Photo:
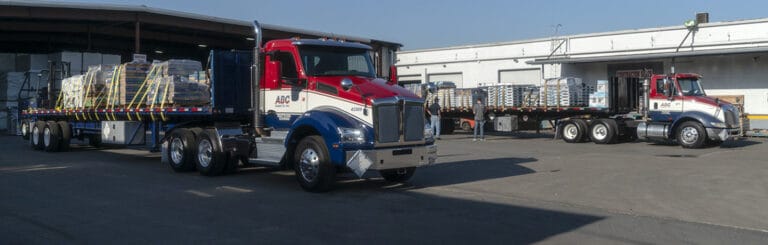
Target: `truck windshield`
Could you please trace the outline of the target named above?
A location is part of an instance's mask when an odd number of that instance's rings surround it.
[[[341,76],[346,75],[370,77],[374,77],[375,75],[370,56],[368,50],[360,49],[338,47],[318,46],[302,46],[300,49],[300,55],[305,71],[308,76]]]
[[[705,93],[698,79],[689,78],[686,78],[682,79],[678,79],[678,81],[681,91],[683,95],[692,96],[705,96]]]

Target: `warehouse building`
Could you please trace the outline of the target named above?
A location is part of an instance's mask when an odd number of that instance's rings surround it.
[[[676,72],[697,73],[703,75],[703,83],[709,95],[727,97],[743,106],[751,129],[768,129],[768,30],[768,19],[761,19],[729,22],[707,23],[708,14],[699,14],[696,22],[672,27],[654,28],[556,37],[552,38],[397,52],[397,65],[400,83],[418,83],[440,81],[452,81],[460,88],[469,88],[498,83],[521,84],[540,84],[545,79],[561,77],[579,77],[587,81],[605,80],[610,77],[642,77],[648,73],[671,73],[673,65]]]
[[[10,121],[18,108],[18,98],[34,92],[19,90],[28,89],[35,90],[46,86],[49,76],[54,78],[57,90],[60,86],[60,80],[65,76],[85,73],[90,65],[115,64],[132,61],[134,54],[144,54],[148,60],[189,59],[205,62],[211,49],[229,49],[249,50],[254,47],[253,24],[249,21],[235,20],[140,6],[103,4],[88,4],[39,1],[11,1],[0,1],[0,130],[8,129]],[[372,55],[379,77],[389,77],[389,66],[393,64],[394,53],[401,45],[393,42],[285,27],[263,23],[264,41],[287,38],[332,38],[367,44],[373,48]]]

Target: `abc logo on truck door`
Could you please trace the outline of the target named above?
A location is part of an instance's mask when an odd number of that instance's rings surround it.
[[[280,108],[285,108],[289,107],[290,103],[290,95],[280,95],[276,97],[275,103],[275,107]]]

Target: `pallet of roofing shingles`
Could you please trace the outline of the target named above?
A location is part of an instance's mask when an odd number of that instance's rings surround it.
[[[62,94],[60,106],[65,109],[72,109],[81,108],[83,105],[84,90],[83,89],[83,75],[78,75],[62,79],[61,95]]]
[[[154,104],[156,106],[163,105],[188,106],[205,105],[210,103],[210,95],[209,86],[202,83],[191,81],[186,76],[161,76],[153,79],[148,89],[146,104],[150,105]]]
[[[125,63],[120,66],[117,71],[118,76],[116,79],[118,84],[109,88],[118,91],[113,91],[110,103],[112,105],[118,106],[129,105],[133,99],[134,104],[134,105],[139,102],[139,98],[134,99],[136,97],[142,95],[136,95],[139,91],[146,79],[150,68],[150,64],[143,62],[133,62],[129,63]]]

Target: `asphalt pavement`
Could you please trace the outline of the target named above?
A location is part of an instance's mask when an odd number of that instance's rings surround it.
[[[569,144],[551,139],[548,134],[491,135],[485,142],[472,142],[467,134],[443,136],[439,143],[440,164],[420,169],[408,184],[390,184],[371,172],[362,180],[349,175],[340,176],[335,191],[319,194],[302,192],[292,172],[263,168],[244,169],[235,174],[208,178],[194,173],[175,173],[167,166],[160,164],[159,154],[133,149],[74,147],[70,152],[50,153],[34,151],[20,137],[0,136],[0,243],[7,244],[127,244],[148,243],[181,244],[199,243],[246,244],[524,244],[533,243],[556,244],[764,244],[768,237],[768,169],[765,155],[768,150],[766,139],[749,139],[727,143],[721,147],[693,150],[672,146],[637,142],[613,145]]]

